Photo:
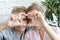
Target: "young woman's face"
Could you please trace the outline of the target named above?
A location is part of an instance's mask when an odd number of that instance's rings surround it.
[[[26,13],[24,12],[19,12],[21,13],[14,14],[11,16],[8,22],[8,25],[13,26],[26,26],[27,21],[26,20]]]

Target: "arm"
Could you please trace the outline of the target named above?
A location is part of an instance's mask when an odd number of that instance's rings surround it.
[[[51,26],[48,25],[43,16],[40,12],[36,17],[36,15],[37,14],[32,14],[35,15],[34,17],[32,17],[32,20],[35,22],[33,22],[35,26],[39,28],[43,28],[48,34],[51,38],[53,40],[60,40],[58,35],[52,30]]]
[[[55,33],[51,27],[52,26],[46,25],[44,29],[48,34],[52,40],[60,40],[58,35]]]
[[[42,27],[48,34],[52,40],[60,40],[60,37],[55,33],[51,27],[52,26],[49,26],[45,20],[44,20],[42,16],[42,22],[39,23]],[[41,19],[40,18],[40,20],[41,20]]]

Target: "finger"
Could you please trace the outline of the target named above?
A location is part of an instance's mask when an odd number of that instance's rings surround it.
[[[41,16],[39,15],[38,13],[37,17]]]
[[[26,15],[31,16],[33,15],[30,13]]]
[[[28,15],[24,13],[23,12],[21,16],[26,16]]]
[[[36,18],[36,13],[34,13],[34,18]]]
[[[32,14],[27,14],[28,18],[32,18]]]

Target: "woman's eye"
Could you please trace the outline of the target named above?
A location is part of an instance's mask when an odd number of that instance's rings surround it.
[[[27,18],[29,19],[26,20],[31,21],[32,19]]]
[[[24,21],[28,19],[23,19]]]
[[[38,14],[39,13],[36,13],[36,17]]]
[[[19,22],[21,22],[20,19]]]
[[[11,18],[11,22],[13,19],[14,18]]]

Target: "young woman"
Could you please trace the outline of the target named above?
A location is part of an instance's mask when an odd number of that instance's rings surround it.
[[[1,33],[0,31],[0,40],[22,40],[21,36],[26,27],[27,22],[26,17],[26,8],[23,6],[17,6],[13,8],[12,13],[12,14],[8,20],[8,21],[3,24],[1,24],[0,29]]]
[[[44,15],[44,12],[41,6],[38,5],[38,4],[33,4],[27,8],[27,14],[28,14],[28,18],[30,18],[31,19],[30,23],[28,25],[33,27],[33,29],[35,28],[35,30],[32,31],[35,31],[34,33],[32,32],[32,33],[30,32],[30,34],[27,36],[29,40],[29,38],[32,40],[34,39],[34,40],[39,40],[40,39],[40,40],[60,40],[60,37],[58,35],[60,35],[60,31],[59,32],[60,28],[57,27],[52,27],[48,25],[47,22],[45,21],[45,15]],[[36,34],[38,34],[36,37]],[[28,36],[31,35],[31,36]],[[36,30],[38,30],[36,31]],[[53,29],[52,29],[53,28]],[[39,33],[39,34],[38,33]],[[35,35],[35,36],[34,36]]]

